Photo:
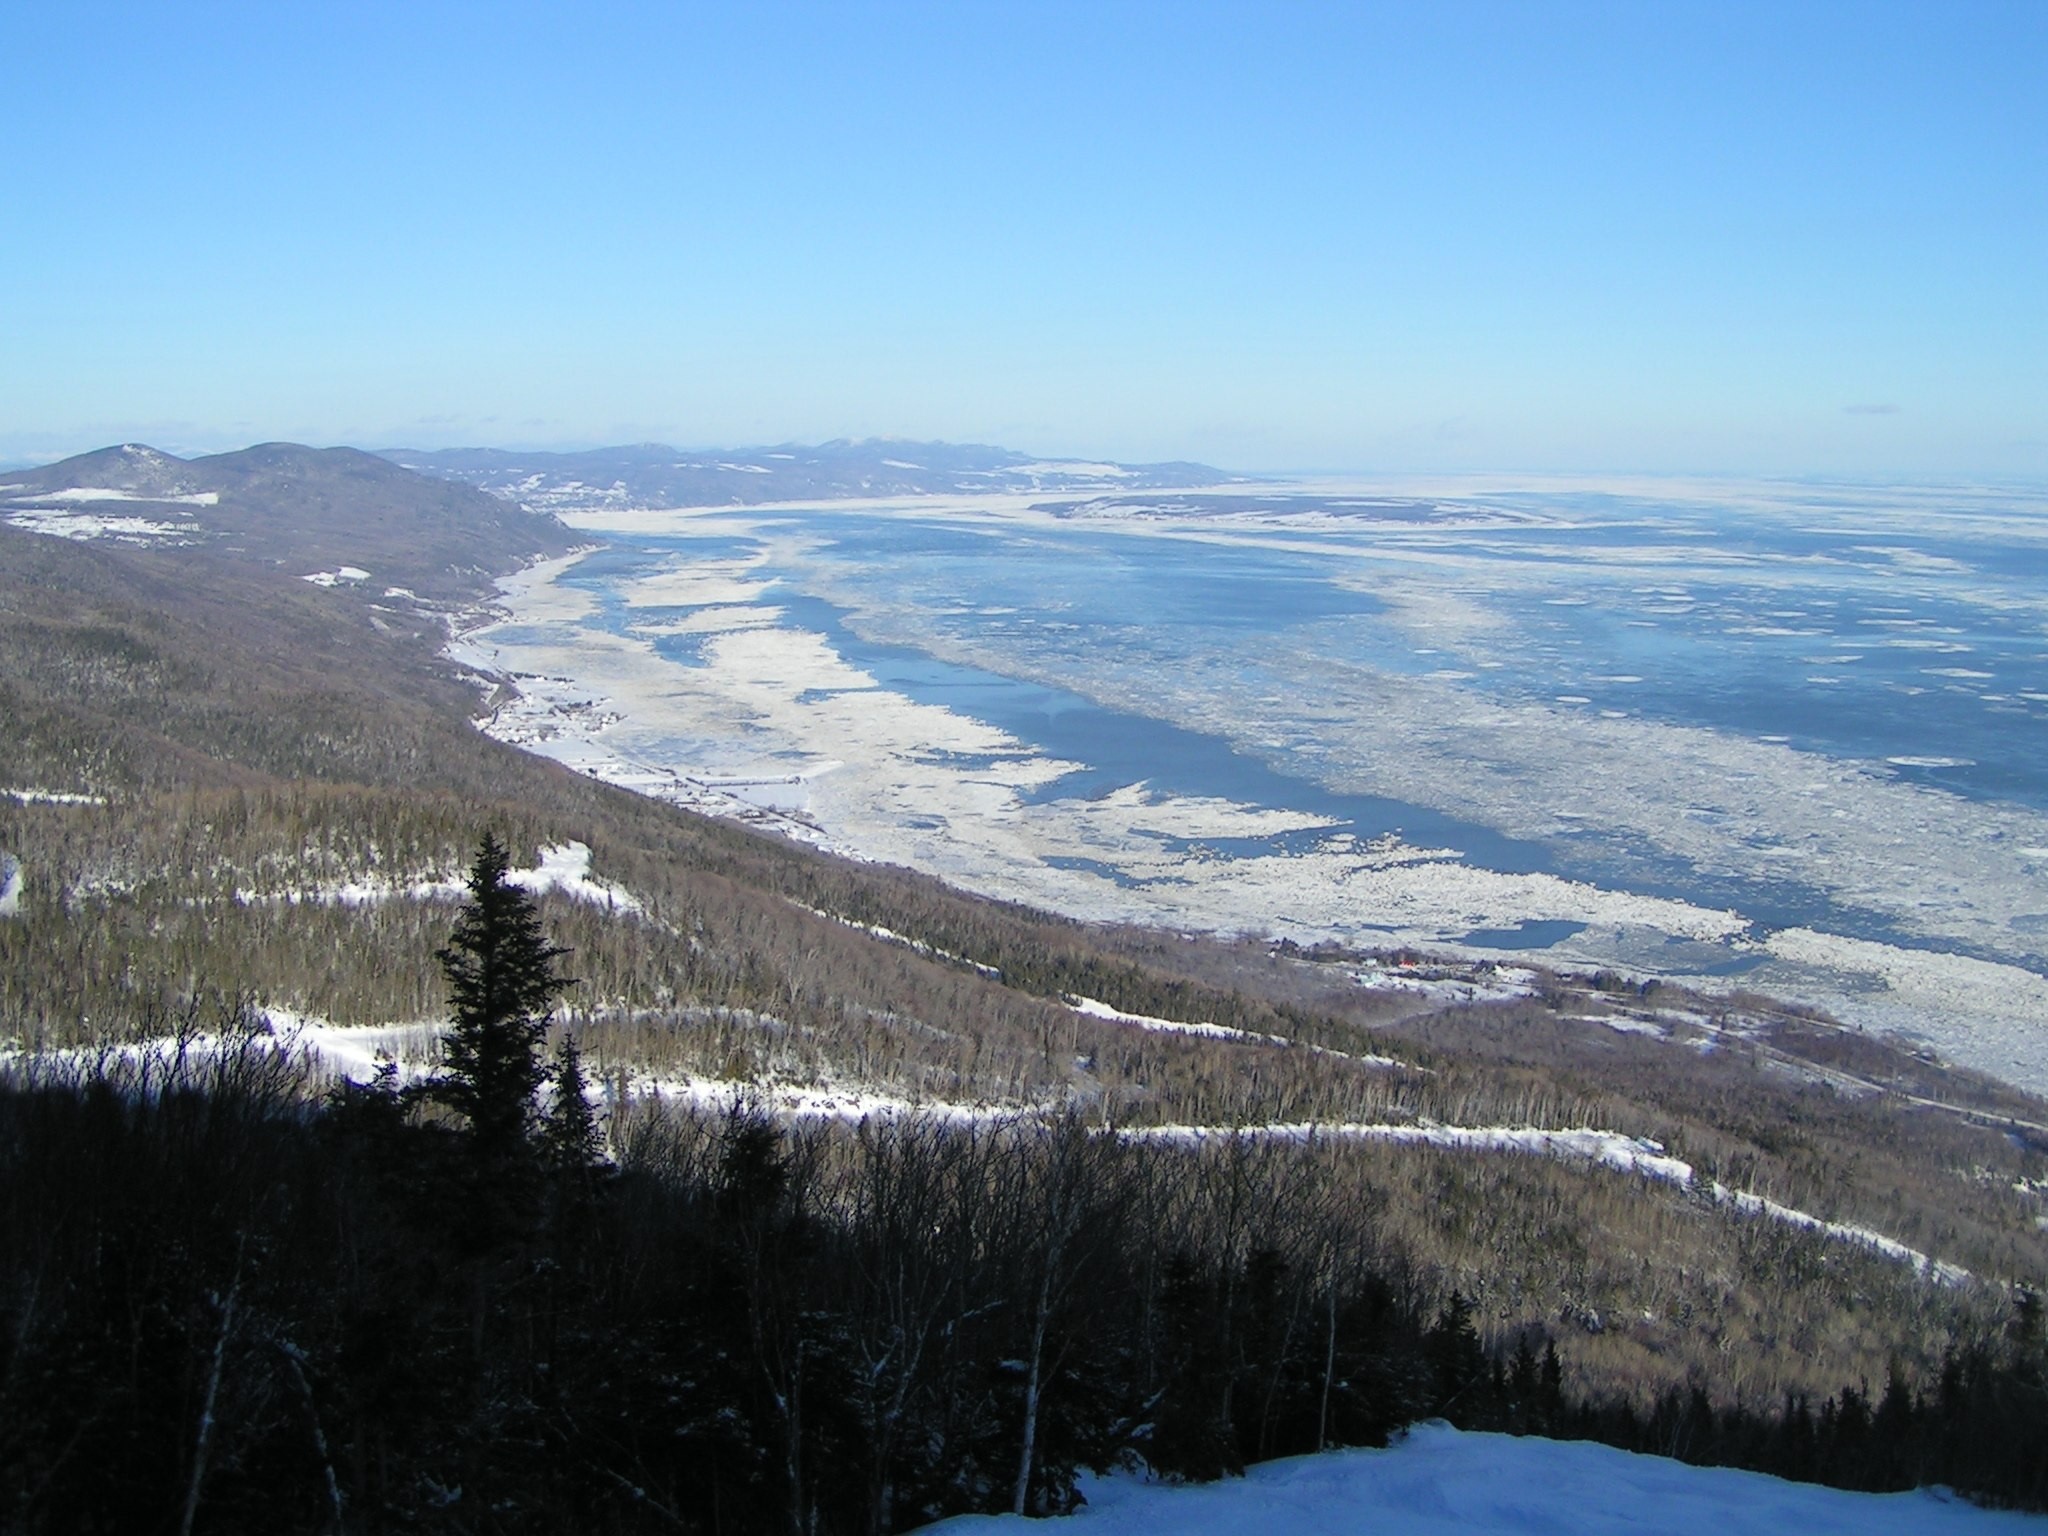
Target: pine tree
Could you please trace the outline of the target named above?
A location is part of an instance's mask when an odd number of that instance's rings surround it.
[[[486,1169],[516,1169],[532,1164],[535,1100],[545,1072],[540,1054],[552,1001],[569,983],[554,966],[567,951],[546,941],[533,897],[508,882],[508,852],[493,834],[485,833],[468,880],[469,903],[456,921],[450,944],[436,953],[448,986],[455,1021],[444,1043],[444,1071],[425,1086],[426,1095],[461,1114],[468,1123],[477,1160]]]
[[[1554,1433],[1562,1421],[1565,1409],[1562,1366],[1553,1341],[1547,1341],[1540,1367],[1539,1410],[1539,1424],[1543,1433]]]
[[[1424,1355],[1432,1371],[1436,1413],[1451,1417],[1454,1423],[1470,1423],[1476,1405],[1466,1400],[1471,1390],[1486,1377],[1488,1361],[1473,1320],[1472,1304],[1457,1290],[1453,1290],[1423,1340]]]
[[[581,1064],[580,1052],[574,1041],[565,1035],[558,1045],[553,1072],[553,1101],[543,1120],[540,1134],[542,1159],[549,1168],[559,1173],[577,1173],[591,1168],[602,1159],[604,1140],[588,1101],[587,1087]]]
[[[1543,1421],[1541,1403],[1540,1364],[1530,1345],[1528,1334],[1524,1332],[1518,1339],[1507,1370],[1508,1398],[1508,1426],[1513,1433],[1529,1433],[1540,1427]]]

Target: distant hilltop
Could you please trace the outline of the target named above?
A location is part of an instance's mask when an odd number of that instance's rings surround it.
[[[1244,478],[1195,462],[1127,464],[1039,457],[994,446],[888,439],[688,452],[659,444],[612,447],[567,453],[523,452],[483,448],[384,451],[382,456],[406,468],[457,481],[540,510],[606,505],[622,507],[679,507],[745,505],[804,499],[987,493],[1088,492],[1181,488],[1235,483]]]
[[[232,452],[188,459],[130,442],[31,469],[0,473],[0,525],[77,541],[182,550],[276,567],[312,580],[344,570],[429,600],[473,600],[489,589],[488,574],[573,546],[576,538],[557,521],[444,479],[411,473],[381,457],[351,449],[268,443]]]

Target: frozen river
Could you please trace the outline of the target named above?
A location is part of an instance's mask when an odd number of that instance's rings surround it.
[[[1826,1003],[1871,1026],[1914,1030],[1961,1060],[2048,1089],[2048,701],[2048,499],[1988,490],[1873,491],[1784,485],[1462,484],[1236,487],[1215,491],[587,514],[605,548],[508,583],[505,621],[466,638],[466,654],[527,679],[499,732],[607,776],[718,811],[747,807],[814,841],[1073,913],[1208,928],[1531,951],[1541,959],[1741,982]]]

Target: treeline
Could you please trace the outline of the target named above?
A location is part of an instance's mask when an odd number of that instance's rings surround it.
[[[957,1511],[1068,1508],[1076,1470],[1135,1453],[1161,1473],[1201,1479],[1323,1445],[1372,1445],[1421,1416],[1477,1428],[1595,1437],[1631,1448],[1877,1489],[1937,1480],[2001,1502],[2043,1507],[2048,1432],[2037,1310],[2022,1306],[2004,1337],[1960,1343],[1940,1378],[1768,1413],[1715,1408],[1703,1388],[1643,1408],[1582,1398],[1550,1340],[1531,1329],[1484,1342],[1470,1306],[1384,1240],[1375,1191],[1290,1148],[1242,1140],[1194,1151],[1128,1143],[1078,1122],[895,1120],[835,1131],[786,1128],[742,1104],[701,1117],[644,1110],[614,1125],[615,1167],[555,1147],[513,1180],[458,1119],[415,1112],[376,1083],[309,1103],[284,1057],[248,1033],[239,1049],[160,1064],[142,1081],[107,1072],[0,1092],[0,1448],[0,1528],[24,1531],[892,1531]]]
[[[1075,1469],[1136,1447],[1163,1468],[1201,1476],[1314,1443],[1372,1443],[1434,1401],[1418,1294],[1331,1223],[1290,1226],[1304,1212],[1250,1202],[1263,1178],[1243,1161],[1160,1158],[1080,1125],[891,1123],[844,1135],[794,1134],[743,1107],[705,1119],[644,1114],[619,1127],[616,1170],[560,1159],[506,1197],[503,1158],[478,1156],[474,1132],[418,1115],[375,1086],[308,1107],[264,1044],[136,1081],[104,1074],[0,1094],[7,1246],[0,1376],[0,1526],[66,1532],[150,1529],[888,1531],[961,1510],[1066,1507]]]
[[[1647,1414],[1627,1404],[1579,1407],[1560,1416],[1557,1433],[1702,1465],[1739,1467],[1854,1490],[1894,1493],[1932,1484],[1952,1486],[1983,1502],[2029,1510],[2048,1509],[2048,1379],[2042,1368],[2038,1293],[2022,1293],[2014,1336],[2003,1348],[1979,1341],[1952,1351],[1932,1385],[1915,1388],[1895,1369],[1875,1394],[1868,1382],[1844,1389],[1815,1408],[1807,1398],[1793,1396],[1774,1412],[1715,1406],[1704,1388],[1670,1389]]]

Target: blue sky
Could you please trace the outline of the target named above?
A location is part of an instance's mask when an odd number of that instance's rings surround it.
[[[30,460],[133,437],[188,451],[272,438],[385,445],[727,444],[889,434],[1257,468],[1566,470],[2048,478],[2048,3],[1812,3],[1072,5],[107,5],[22,1],[1,9],[0,460]]]

